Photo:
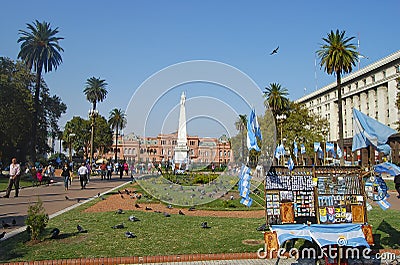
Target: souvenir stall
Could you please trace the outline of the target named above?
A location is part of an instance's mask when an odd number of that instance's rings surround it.
[[[343,247],[357,247],[361,246],[368,247],[373,244],[371,227],[367,225],[366,200],[363,181],[358,167],[297,167],[291,171],[284,167],[271,167],[266,177],[265,185],[266,195],[266,219],[271,231],[265,233],[266,250],[274,248],[278,249],[287,239],[301,238],[316,242],[320,248],[334,244]]]

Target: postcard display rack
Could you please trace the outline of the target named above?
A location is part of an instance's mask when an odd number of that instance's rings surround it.
[[[362,180],[359,176],[358,168],[337,168],[321,167],[317,168],[309,167],[299,167],[291,172],[286,167],[272,167],[266,177],[265,187],[266,189],[266,208],[267,220],[269,224],[310,223],[326,224],[341,223],[362,223],[366,222],[365,209],[365,198]]]

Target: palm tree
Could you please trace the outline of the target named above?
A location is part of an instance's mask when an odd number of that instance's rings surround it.
[[[124,128],[125,128],[127,122],[126,115],[121,109],[116,109],[115,107],[110,113],[109,119],[108,121],[112,129],[115,129],[116,133],[116,137],[115,157],[115,163],[117,160],[117,156],[118,140],[119,130],[121,130]]]
[[[42,71],[51,72],[54,67],[55,71],[62,62],[62,58],[60,52],[64,51],[59,44],[59,41],[63,39],[62,37],[57,37],[58,28],[52,29],[50,23],[36,21],[32,24],[27,24],[28,31],[24,30],[19,30],[20,37],[17,42],[22,44],[18,55],[18,59],[22,59],[30,71],[33,68],[36,73],[36,77],[34,99],[34,111],[32,121],[32,138],[31,151],[32,159],[36,160],[37,131],[39,100],[42,77]]]
[[[282,87],[280,84],[276,83],[272,83],[267,87],[265,88],[264,95],[269,106],[275,118],[276,115],[279,114],[285,110],[286,110],[289,104],[289,101],[287,97],[289,94],[287,89]]]
[[[352,67],[355,66],[358,59],[359,54],[355,45],[349,42],[355,38],[353,37],[345,37],[345,31],[336,30],[336,32],[331,31],[326,38],[321,38],[325,43],[321,44],[320,48],[317,52],[317,54],[320,59],[320,66],[329,74],[336,74],[337,87],[339,127],[339,135],[338,144],[342,151],[343,149],[343,126],[342,105],[341,82],[341,75],[352,71]],[[339,163],[344,166],[344,157],[342,156]]]
[[[107,93],[106,86],[108,85],[105,81],[105,80],[98,78],[92,77],[86,80],[86,86],[84,90],[84,94],[86,95],[86,99],[91,103],[93,107],[91,111],[90,115],[92,119],[91,128],[91,137],[90,146],[91,144],[90,153],[90,163],[92,162],[93,154],[93,146],[95,130],[95,119],[97,114],[96,110],[97,102],[102,102],[106,97]]]
[[[107,92],[106,88],[108,84],[104,80],[99,78],[92,77],[86,80],[86,86],[84,90],[86,97],[86,98],[93,106],[93,111],[95,111],[96,110],[97,102],[101,102],[106,98]]]
[[[235,123],[236,128],[241,134],[241,154],[242,162],[244,162],[245,161],[244,156],[244,149],[245,151],[244,144],[244,132],[246,131],[247,125],[247,115],[244,115],[240,114],[238,119]]]

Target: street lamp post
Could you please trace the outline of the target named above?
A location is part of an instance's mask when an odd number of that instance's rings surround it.
[[[92,109],[90,110],[89,111],[89,116],[91,119],[91,135],[90,144],[90,148],[89,163],[91,167],[92,165],[93,155],[93,151],[94,135],[95,123],[95,119],[99,111]]]
[[[72,160],[72,145],[71,138],[75,136],[77,134],[73,133],[71,133],[69,134],[68,135],[69,151],[69,159],[71,163]]]
[[[281,135],[280,134],[281,142],[280,140],[282,147],[283,145],[283,121],[287,118],[285,114],[281,114],[283,115],[277,115],[276,118],[280,123],[280,133]],[[282,157],[282,165],[284,165],[284,154]]]

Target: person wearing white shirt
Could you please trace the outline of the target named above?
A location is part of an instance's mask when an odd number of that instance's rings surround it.
[[[87,183],[88,177],[88,172],[89,172],[87,168],[83,162],[80,168],[79,166],[78,173],[79,177],[81,186],[81,189],[85,189]]]
[[[12,189],[13,184],[15,188],[15,196],[13,197],[18,197],[19,191],[19,185],[21,170],[20,166],[17,162],[17,160],[16,158],[12,158],[12,162],[10,166],[9,174],[10,176],[8,185],[6,193],[7,194],[3,197],[5,198],[9,198],[10,193]]]

